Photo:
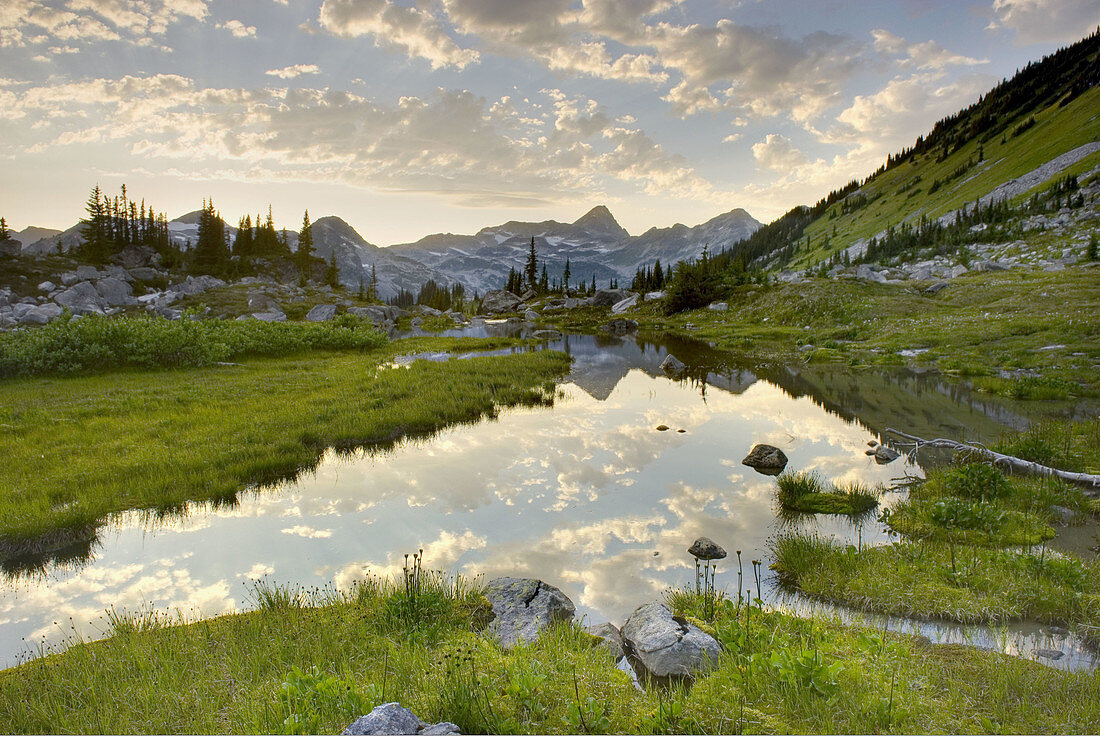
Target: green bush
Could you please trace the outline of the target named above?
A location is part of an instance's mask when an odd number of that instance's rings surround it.
[[[1006,497],[1011,491],[1011,487],[1007,479],[1001,471],[991,465],[983,463],[973,463],[953,468],[946,473],[943,480],[945,489],[949,494],[965,498],[984,500]]]

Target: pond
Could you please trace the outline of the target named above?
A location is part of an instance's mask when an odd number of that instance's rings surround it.
[[[890,541],[874,514],[857,522],[841,517],[777,518],[774,480],[740,463],[756,442],[782,447],[792,470],[816,470],[829,479],[897,487],[881,499],[885,507],[904,495],[901,484],[924,473],[904,457],[882,466],[864,453],[887,425],[919,435],[989,440],[1028,421],[1018,409],[934,377],[903,370],[877,373],[811,370],[805,367],[739,365],[729,356],[698,342],[569,335],[543,343],[571,353],[575,363],[552,408],[510,408],[491,420],[453,427],[383,452],[326,453],[316,470],[291,482],[242,492],[235,505],[197,505],[167,519],[134,512],[113,517],[89,542],[32,568],[9,569],[0,588],[0,656],[7,667],[36,647],[73,636],[96,637],[105,629],[104,609],[178,611],[188,618],[248,609],[253,580],[339,588],[367,575],[399,575],[405,555],[423,548],[426,567],[469,576],[531,575],[562,588],[589,623],[609,620],[619,625],[635,607],[694,579],[694,563],[685,551],[695,537],[707,535],[732,553],[740,549],[750,579],[752,558],[769,563],[768,540],[786,529],[804,529],[865,545]],[[937,641],[965,641],[1031,657],[1038,648],[1058,648],[1069,654],[1054,667],[1094,667],[1094,658],[1066,633],[1019,626],[996,631],[877,619],[877,625],[917,630]],[[798,612],[824,608],[777,590],[771,573],[763,580],[767,600]],[[525,326],[479,322],[462,334],[525,334]],[[669,351],[689,365],[688,378],[671,381],[659,368]],[[736,596],[735,563],[725,560],[717,582]]]

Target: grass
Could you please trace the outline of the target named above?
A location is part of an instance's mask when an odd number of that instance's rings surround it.
[[[776,478],[778,488],[777,497],[782,508],[788,512],[858,515],[868,512],[877,506],[877,495],[865,486],[855,483],[842,487],[838,487],[824,481],[820,475],[814,472],[801,472],[797,473],[783,473]]]
[[[1022,619],[1073,626],[1079,624],[1094,627],[1100,623],[1100,563],[1084,561],[1045,550],[1000,551],[973,546],[955,548],[945,544],[904,542],[857,551],[854,547],[809,535],[784,535],[773,541],[774,567],[783,582],[813,597],[846,603],[863,610],[921,618],[970,623],[1000,623]]]
[[[724,649],[714,669],[698,677],[692,687],[648,685],[637,691],[603,648],[573,625],[549,628],[536,643],[506,652],[481,634],[486,605],[479,586],[436,579],[421,590],[417,611],[405,616],[410,600],[403,586],[371,578],[347,591],[323,591],[306,598],[287,594],[255,611],[185,624],[121,624],[103,641],[71,644],[67,650],[0,672],[0,729],[5,732],[190,733],[337,733],[368,708],[386,701],[399,701],[426,721],[454,721],[464,733],[768,733],[988,732],[1089,733],[1100,727],[1100,675],[1061,672],[1034,663],[960,646],[928,646],[927,640],[844,625],[828,618],[801,619],[723,600],[707,625]]]
[[[161,317],[139,316],[116,318],[92,315],[76,319],[59,319],[41,328],[0,332],[0,377],[102,372],[125,368],[172,368],[184,366],[209,366],[235,359],[269,355],[285,356],[316,350],[368,350],[380,347],[387,340],[369,321],[346,316],[328,322],[310,323],[270,323],[257,320],[235,321],[181,319],[173,321]]]
[[[569,358],[558,352],[534,352],[442,362],[416,361],[401,369],[383,369],[399,353],[475,348],[476,343],[438,338],[415,338],[361,352],[315,351],[297,356],[250,358],[240,365],[150,371],[126,370],[103,375],[21,378],[0,382],[0,489],[0,542],[6,556],[67,540],[61,529],[86,538],[108,514],[134,508],[169,512],[191,501],[232,502],[243,488],[283,480],[315,466],[325,448],[382,447],[453,424],[494,416],[501,406],[551,402],[554,383],[568,370]]]

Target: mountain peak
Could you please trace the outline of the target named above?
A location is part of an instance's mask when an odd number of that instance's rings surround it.
[[[629,233],[618,223],[608,208],[599,204],[573,223],[573,224],[587,229],[610,233],[629,238]]]

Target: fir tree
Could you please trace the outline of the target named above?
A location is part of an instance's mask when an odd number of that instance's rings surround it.
[[[0,217],[0,242],[2,242],[11,239],[9,232],[7,227],[5,218]]]
[[[328,263],[325,273],[325,282],[327,285],[335,288],[339,286],[339,269],[336,263],[336,254],[333,252]]]
[[[536,289],[538,276],[537,257],[534,237],[532,236],[530,243],[528,257],[525,266],[524,274],[526,279],[525,283],[528,288],[532,289]]]
[[[198,230],[198,239],[193,252],[191,268],[195,273],[219,276],[227,274],[229,263],[229,248],[227,244],[224,223],[215,209],[212,200],[203,202],[203,208],[200,214]]]
[[[372,264],[372,272],[370,285],[369,298],[373,300],[378,300],[378,284],[376,268],[376,264]]]
[[[82,219],[81,237],[84,241],[79,251],[82,256],[95,263],[106,263],[110,256],[111,250],[110,216],[108,210],[108,204],[98,184],[92,190],[86,203],[87,217]]]
[[[538,286],[538,291],[541,293],[546,293],[549,289],[549,279],[546,265],[544,263]]]
[[[314,250],[312,227],[307,209],[304,213],[302,226],[299,235],[296,257],[296,262],[299,272],[300,284],[304,286],[311,275]]]
[[[569,287],[569,280],[571,275],[570,264],[570,260],[567,256],[567,260],[564,268],[562,280],[562,289],[564,294],[568,297]]]

